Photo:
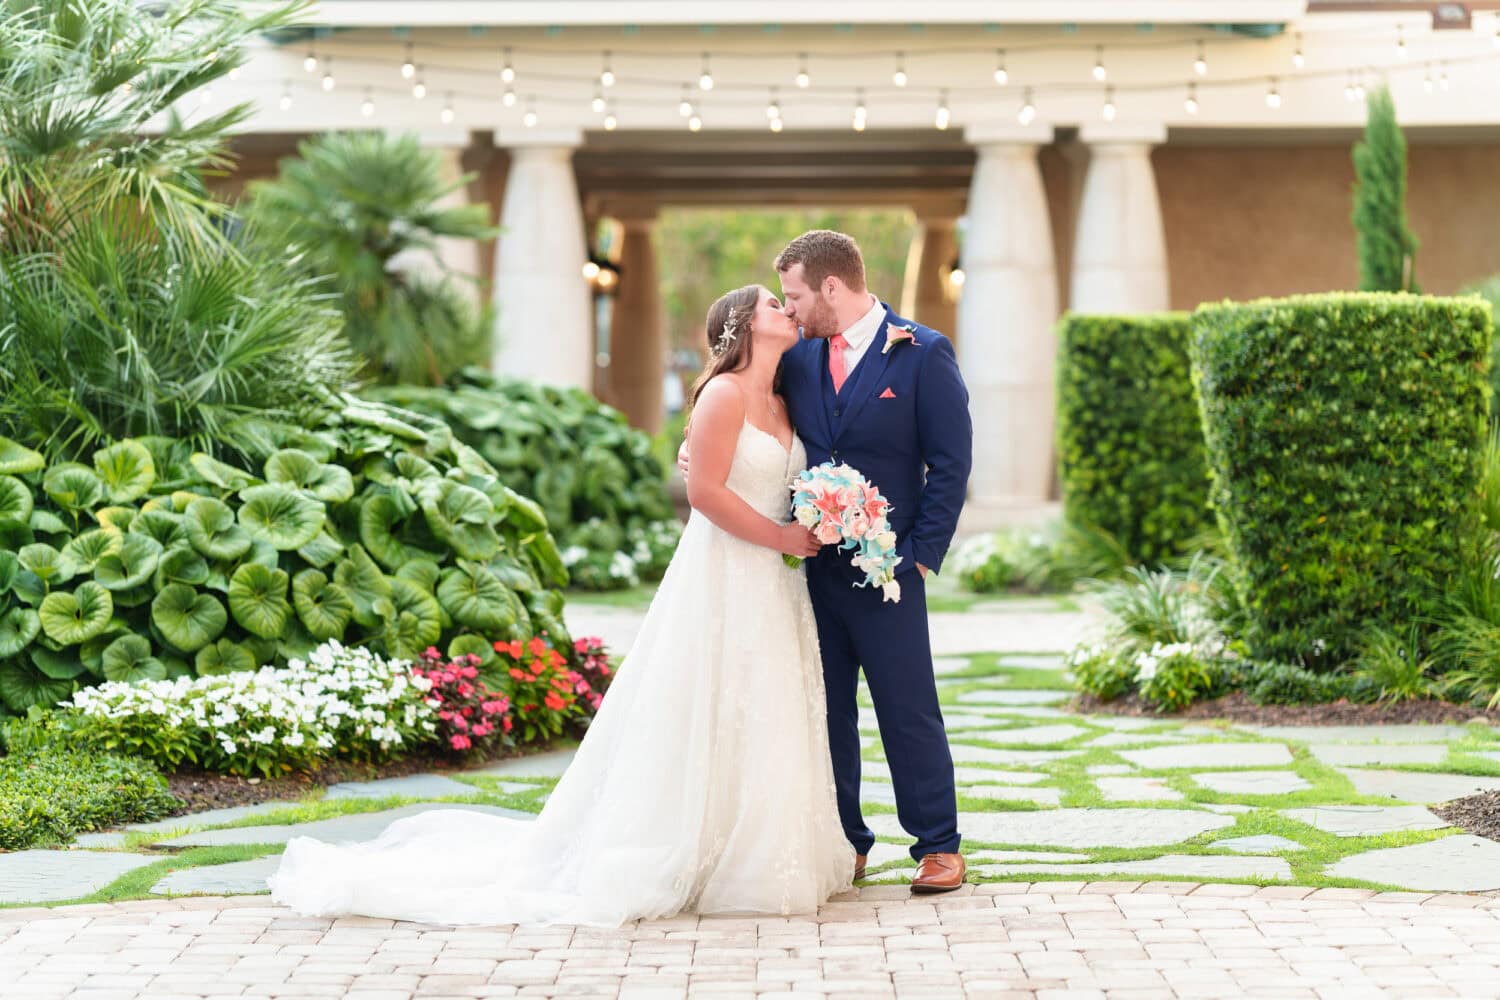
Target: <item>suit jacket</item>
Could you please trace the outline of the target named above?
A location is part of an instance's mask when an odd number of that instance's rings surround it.
[[[971,467],[972,430],[967,394],[951,341],[933,329],[900,318],[886,305],[885,321],[840,392],[835,395],[828,369],[828,340],[804,339],[784,354],[781,389],[794,424],[806,448],[810,467],[829,461],[846,463],[865,476],[890,503],[888,521],[898,537],[898,574],[915,569],[918,562],[934,571],[940,568],[954,534],[965,496]],[[886,345],[891,325],[913,327],[913,340]],[[825,550],[818,558],[833,557],[847,563],[849,554]]]

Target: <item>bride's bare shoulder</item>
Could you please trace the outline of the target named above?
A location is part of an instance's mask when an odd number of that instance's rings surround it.
[[[724,374],[715,377],[705,384],[694,407],[695,417],[701,414],[703,417],[723,419],[741,419],[745,413],[745,404],[738,378],[731,374]]]

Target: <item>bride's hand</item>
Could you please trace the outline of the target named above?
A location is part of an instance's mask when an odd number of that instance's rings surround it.
[[[822,545],[811,531],[794,522],[782,526],[779,530],[779,550],[784,554],[806,559],[816,555]]]

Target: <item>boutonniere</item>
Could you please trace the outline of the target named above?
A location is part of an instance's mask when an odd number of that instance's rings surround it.
[[[882,350],[882,354],[888,354],[898,343],[909,342],[914,346],[920,346],[914,337],[914,327],[910,325],[903,326],[892,323],[887,325],[887,332],[886,341]]]

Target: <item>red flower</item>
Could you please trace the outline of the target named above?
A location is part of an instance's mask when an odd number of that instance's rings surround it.
[[[513,659],[519,660],[523,654],[523,647],[519,640],[512,640],[508,646],[508,650]]]
[[[509,675],[514,679],[518,681],[526,681],[528,678],[524,672],[517,668],[511,668],[509,671]]]
[[[544,700],[546,705],[554,711],[560,711],[566,706],[566,702],[556,692],[548,692]]]
[[[450,743],[453,749],[458,750],[463,750],[468,749],[472,746],[472,742],[468,737],[461,734],[455,734],[450,737]]]
[[[508,716],[503,719],[503,731],[507,733],[511,732],[513,725],[513,720]]]
[[[547,651],[547,647],[544,641],[539,637],[533,637],[530,641],[528,648],[533,655],[538,656],[544,655]]]
[[[539,676],[545,671],[546,667],[541,660],[534,660],[530,665],[530,669],[533,675]]]

